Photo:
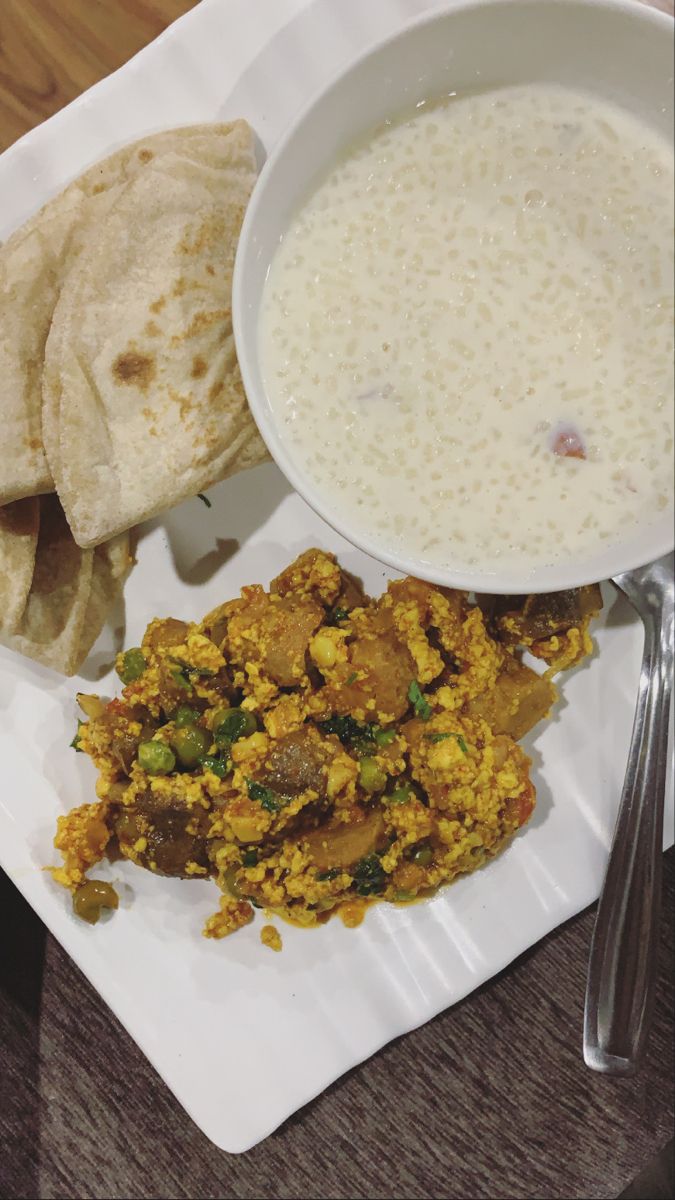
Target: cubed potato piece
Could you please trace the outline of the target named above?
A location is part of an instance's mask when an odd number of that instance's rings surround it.
[[[368,603],[361,582],[341,568],[333,554],[312,547],[302,554],[271,582],[270,593],[281,595],[309,596],[329,609],[338,608],[350,609]]]
[[[305,677],[305,658],[310,638],[322,622],[324,611],[313,599],[290,596],[272,598],[258,586],[243,589],[242,598],[229,616],[224,644],[225,652],[230,663],[242,667],[251,662],[257,663],[277,685],[289,687],[299,684]]]
[[[304,725],[299,729],[286,735],[272,744],[259,779],[264,784],[283,796],[296,796],[309,789],[313,789],[322,800],[326,796],[328,771],[331,761],[343,750],[338,739],[332,736],[324,737],[311,725]]]
[[[304,836],[314,865],[321,871],[331,870],[337,868],[348,869],[363,858],[383,847],[385,838],[383,817],[379,810],[374,810],[365,814],[364,819],[356,823],[324,826]]]
[[[541,676],[511,656],[507,656],[504,666],[493,687],[469,702],[467,709],[469,715],[482,717],[490,726],[495,734],[508,734],[517,741],[546,716],[557,697],[556,687],[549,680]]]

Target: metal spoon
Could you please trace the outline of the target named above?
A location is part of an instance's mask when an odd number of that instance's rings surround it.
[[[612,581],[626,596],[644,623],[645,640],[637,704],[624,786],[606,874],[598,908],[590,952],[584,1019],[584,1059],[589,1068],[612,1075],[630,1075],[636,1071],[645,1046],[650,1021],[659,927],[664,796],[666,779],[669,711],[673,665],[673,554],[619,576]]]

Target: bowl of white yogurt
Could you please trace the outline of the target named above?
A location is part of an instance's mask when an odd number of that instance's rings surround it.
[[[353,63],[304,109],[265,164],[244,221],[234,274],[233,313],[237,351],[249,403],[269,451],[294,487],[320,515],[352,543],[396,569],[448,586],[506,593],[563,589],[606,578],[668,552],[673,546],[673,146],[672,21],[660,12],[618,0],[493,0],[458,4],[415,23]]]

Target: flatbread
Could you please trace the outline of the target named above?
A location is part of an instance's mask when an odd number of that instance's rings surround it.
[[[100,634],[113,604],[121,593],[124,582],[133,564],[130,545],[130,532],[124,532],[111,540],[96,547],[93,552],[93,559],[91,589],[80,634],[78,650],[79,664],[83,662]]]
[[[44,378],[44,420],[50,467],[73,534],[81,547],[92,547],[231,474],[269,458],[247,404],[236,359],[231,320],[232,269],[240,227],[256,174],[253,134],[244,121],[215,128],[198,143],[158,155],[114,197],[103,222],[89,238],[86,251],[72,267],[57,303],[47,344]]]
[[[0,418],[2,422],[2,453],[0,457],[0,506],[19,498],[53,491],[53,480],[44,451],[41,428],[42,376],[45,344],[64,279],[81,254],[92,229],[100,225],[114,196],[165,152],[206,137],[209,143],[215,130],[229,126],[198,125],[153,134],[120,149],[90,169],[49,202],[0,247]]]
[[[40,526],[32,585],[19,627],[14,634],[1,636],[2,643],[25,655],[66,674],[72,674],[78,664],[78,649],[87,603],[91,590],[93,553],[82,549],[75,544],[56,496],[44,496],[40,503]]]
[[[0,508],[0,632],[12,633],[17,627],[25,609],[33,576],[39,528],[39,501],[36,497],[19,500]]]
[[[96,550],[83,550],[74,542],[57,496],[50,495],[40,498],[40,521],[34,570],[30,590],[20,623],[14,633],[0,632],[0,643],[66,675],[74,674],[82,663],[104,625],[107,612],[119,593],[125,576],[131,564],[128,534]]]

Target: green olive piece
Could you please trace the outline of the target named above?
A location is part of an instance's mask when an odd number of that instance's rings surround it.
[[[73,911],[81,919],[93,925],[97,923],[100,917],[102,908],[117,909],[119,904],[119,897],[111,884],[100,880],[90,879],[79,886],[73,895]]]
[[[371,793],[382,791],[386,785],[387,781],[387,775],[381,769],[374,758],[369,757],[365,757],[360,760],[359,767],[359,783],[364,790]]]
[[[257,722],[253,713],[241,708],[232,708],[227,711],[222,719],[214,728],[214,735],[216,743],[220,746],[226,746],[241,738],[249,736],[257,730]]]
[[[195,709],[187,705],[180,705],[176,711],[173,719],[174,723],[177,728],[196,724],[201,714]]]
[[[144,672],[147,666],[146,660],[141,649],[136,646],[126,651],[123,656],[117,671],[120,678],[125,685],[137,680]]]
[[[152,740],[140,742],[138,749],[138,761],[141,767],[150,775],[162,775],[170,773],[175,767],[176,759],[171,747],[162,741],[153,739]]]
[[[203,729],[196,725],[187,725],[175,730],[172,739],[172,745],[178,760],[183,767],[192,768],[197,766],[209,748],[211,741],[210,735]]]

